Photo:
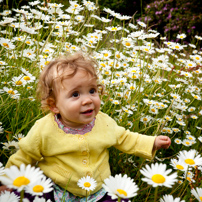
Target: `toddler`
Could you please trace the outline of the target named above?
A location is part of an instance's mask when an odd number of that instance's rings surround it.
[[[136,155],[148,159],[152,159],[157,149],[169,147],[171,142],[169,138],[165,136],[148,136],[126,130],[122,127],[118,126],[116,122],[106,114],[100,111],[100,105],[99,90],[102,90],[102,86],[98,84],[98,79],[95,66],[96,62],[89,57],[85,56],[80,52],[65,57],[61,57],[52,61],[43,70],[39,79],[38,91],[40,94],[42,108],[50,110],[50,113],[36,122],[29,132],[26,137],[20,140],[19,145],[20,149],[9,158],[6,167],[13,165],[20,166],[22,163],[34,165],[37,161],[39,166],[46,176],[52,179],[54,183],[54,201],[61,201],[62,196],[65,195],[65,201],[85,201],[86,191],[78,187],[77,183],[79,179],[85,176],[90,176],[96,180],[97,184],[95,190],[91,192],[90,201],[108,201],[106,192],[102,187],[103,181],[110,176],[109,155],[108,148],[112,146],[126,153]]]

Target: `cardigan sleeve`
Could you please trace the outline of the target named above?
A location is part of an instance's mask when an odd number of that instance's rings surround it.
[[[109,123],[110,121],[111,129],[111,130],[110,134],[113,134],[113,138],[115,135],[116,141],[116,142],[113,146],[119,150],[125,153],[137,155],[137,156],[149,159],[151,160],[155,155],[155,153],[157,152],[153,151],[153,147],[156,136],[154,136],[144,135],[136,132],[132,132],[128,130],[127,131],[124,127],[118,126],[116,122],[111,117],[107,117]]]
[[[30,164],[33,165],[42,158],[41,151],[40,153],[41,147],[40,128],[37,122],[36,122],[32,128],[31,128],[26,137],[23,138],[18,142],[20,149],[8,159],[8,161],[6,165],[6,167],[9,167],[13,165],[19,166],[23,163],[26,165]]]
[[[153,151],[153,147],[156,136],[150,136],[137,133],[133,132],[131,132],[128,130],[125,131],[125,132],[118,136],[117,143],[114,147],[126,153],[131,154],[148,159],[150,159],[150,160],[154,158],[156,151]]]

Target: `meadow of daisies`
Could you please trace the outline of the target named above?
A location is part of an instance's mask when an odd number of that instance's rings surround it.
[[[54,58],[62,54],[70,53],[80,50],[90,55],[98,61],[99,82],[105,86],[105,94],[101,95],[102,101],[101,110],[115,119],[119,125],[136,132],[149,135],[166,135],[171,138],[172,143],[169,149],[157,151],[155,158],[151,162],[135,156],[122,153],[111,147],[110,152],[110,162],[112,174],[102,185],[113,198],[128,198],[132,201],[166,201],[202,201],[202,161],[201,150],[202,138],[201,134],[202,128],[202,103],[201,99],[202,73],[202,57],[201,44],[202,36],[194,35],[192,41],[186,45],[182,42],[186,37],[186,32],[176,35],[180,42],[173,42],[177,39],[169,40],[164,36],[149,27],[143,22],[135,20],[135,16],[124,16],[113,11],[109,8],[101,9],[91,1],[84,0],[81,2],[69,1],[69,7],[65,7],[61,4],[53,3],[45,4],[39,1],[35,1],[23,6],[19,9],[4,10],[0,14],[0,119],[1,162],[0,177],[2,183],[10,187],[36,195],[35,201],[47,201],[37,197],[51,190],[52,183],[50,179],[46,180],[39,169],[23,165],[19,168],[13,167],[9,169],[4,169],[7,159],[19,149],[18,141],[25,136],[36,120],[44,116],[40,108],[40,103],[36,98],[37,78],[43,68]],[[82,189],[86,189],[88,194],[97,185],[93,179],[84,177],[78,184]],[[18,197],[13,193],[5,192],[0,195],[0,201],[23,201],[23,196]]]

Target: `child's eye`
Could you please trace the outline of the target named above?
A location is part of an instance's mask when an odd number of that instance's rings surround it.
[[[79,93],[78,92],[74,92],[73,94],[72,92],[72,97],[78,97],[79,95]]]
[[[96,89],[92,88],[92,90],[91,88],[89,92],[91,93],[89,94],[93,94],[96,93]]]

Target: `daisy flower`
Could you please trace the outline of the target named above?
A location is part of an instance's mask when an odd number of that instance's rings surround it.
[[[172,195],[164,195],[163,198],[160,199],[160,202],[180,202],[185,202],[185,200],[182,200],[180,201],[180,198],[179,197],[175,198],[174,199]]]
[[[112,199],[123,198],[129,198],[133,197],[137,195],[138,187],[132,179],[125,174],[123,177],[120,173],[118,176],[118,174],[114,176],[116,177],[111,176],[108,178],[104,180],[103,188],[107,191],[109,196],[111,196]]]
[[[95,180],[89,176],[85,177],[84,177],[80,179],[77,183],[77,185],[83,189],[88,191],[92,191],[96,188],[97,184]]]
[[[176,121],[176,123],[177,123],[181,126],[186,126],[186,123],[183,121]]]
[[[19,141],[26,136],[21,133],[18,134],[16,134],[12,137],[15,139]]]
[[[178,34],[177,37],[179,39],[184,39],[186,36],[186,34],[182,33],[183,34]]]
[[[31,167],[31,165],[24,166],[26,165],[22,164],[21,163],[19,170],[17,166],[11,166],[10,168],[6,168],[5,171],[5,175],[7,176],[0,176],[0,180],[2,183],[10,188],[13,188],[18,190],[19,192],[25,188],[28,184],[33,183],[33,182],[38,180],[38,179],[43,177],[42,173],[43,173],[39,168]]]
[[[113,32],[121,30],[123,28],[119,27],[106,27],[106,29],[110,31],[115,31]]]
[[[197,35],[195,35],[195,38],[199,40],[202,40],[202,37]]]
[[[4,47],[5,48],[11,50],[9,49],[14,49],[15,47],[16,46],[12,44],[12,41],[11,43],[9,39],[1,38],[0,39],[0,45]]]
[[[183,145],[188,146],[186,147],[192,146],[192,141],[188,139],[184,139],[182,142]]]
[[[10,97],[14,99],[18,99],[20,96],[20,95],[17,90],[15,90],[11,88],[3,87],[3,89]]]
[[[177,138],[173,141],[177,144],[181,144],[183,142],[178,138]]]
[[[195,141],[197,139],[195,137],[189,134],[190,135],[186,135],[186,138],[192,141]]]
[[[183,178],[187,180],[191,183],[195,183],[194,176],[193,172],[189,171],[186,173],[186,171],[183,175]]]
[[[200,188],[196,187],[196,189],[192,189],[191,192],[199,202],[201,202],[202,200],[202,188]]]
[[[20,197],[14,194],[13,192],[5,191],[6,192],[2,192],[0,196],[0,201],[3,202],[19,202]]]
[[[156,107],[152,106],[150,106],[150,108],[149,112],[153,114],[158,114],[158,109]]]
[[[148,115],[144,115],[146,116],[141,117],[140,121],[144,123],[145,124],[147,124],[149,122],[154,118]]]
[[[175,93],[171,93],[170,95],[172,95],[170,96],[177,100],[180,99],[180,95],[179,95]]]
[[[139,21],[137,23],[141,26],[145,28],[146,26],[147,25],[143,22]]]
[[[177,159],[171,159],[171,164],[173,168],[179,170],[183,171],[187,171],[188,167],[188,165],[181,159],[175,160]]]
[[[180,129],[178,128],[172,128],[173,132],[176,132],[174,133],[180,132]]]
[[[33,202],[53,202],[49,199],[47,200],[44,198],[39,198],[38,196],[34,198],[36,199],[33,200]],[[23,198],[23,202],[30,202],[28,201],[24,201],[25,199],[24,200]]]
[[[192,149],[188,151],[184,150],[179,152],[178,157],[178,158],[183,160],[186,164],[193,167],[197,166],[201,166],[202,164],[202,158],[195,149]]]
[[[0,176],[3,175],[4,175],[4,167],[2,163],[0,161]]]
[[[7,141],[9,142],[1,143],[2,144],[5,146],[1,147],[5,150],[8,150],[12,152],[13,153],[14,153],[19,149],[18,142],[14,141]]]
[[[21,78],[24,76],[21,75],[19,76],[16,77],[16,76],[12,78],[12,84],[16,86],[25,86],[26,85],[26,81],[25,81]]]
[[[36,181],[32,183],[31,183],[25,188],[26,192],[27,192],[33,195],[38,195],[42,196],[44,194],[42,193],[47,193],[52,191],[53,188],[51,187],[53,184],[50,178],[46,179],[45,175],[43,178],[39,179]]]
[[[202,141],[202,137],[198,137],[198,139],[201,143]]]
[[[177,173],[174,173],[170,174],[172,170],[170,169],[166,170],[166,164],[159,163],[161,164],[155,163],[156,164],[151,164],[151,168],[149,165],[146,165],[146,168],[141,169],[140,172],[146,177],[141,179],[149,184],[153,186],[153,187],[162,186],[170,187],[171,188],[173,184],[177,181]],[[169,174],[171,175],[168,175]]]

